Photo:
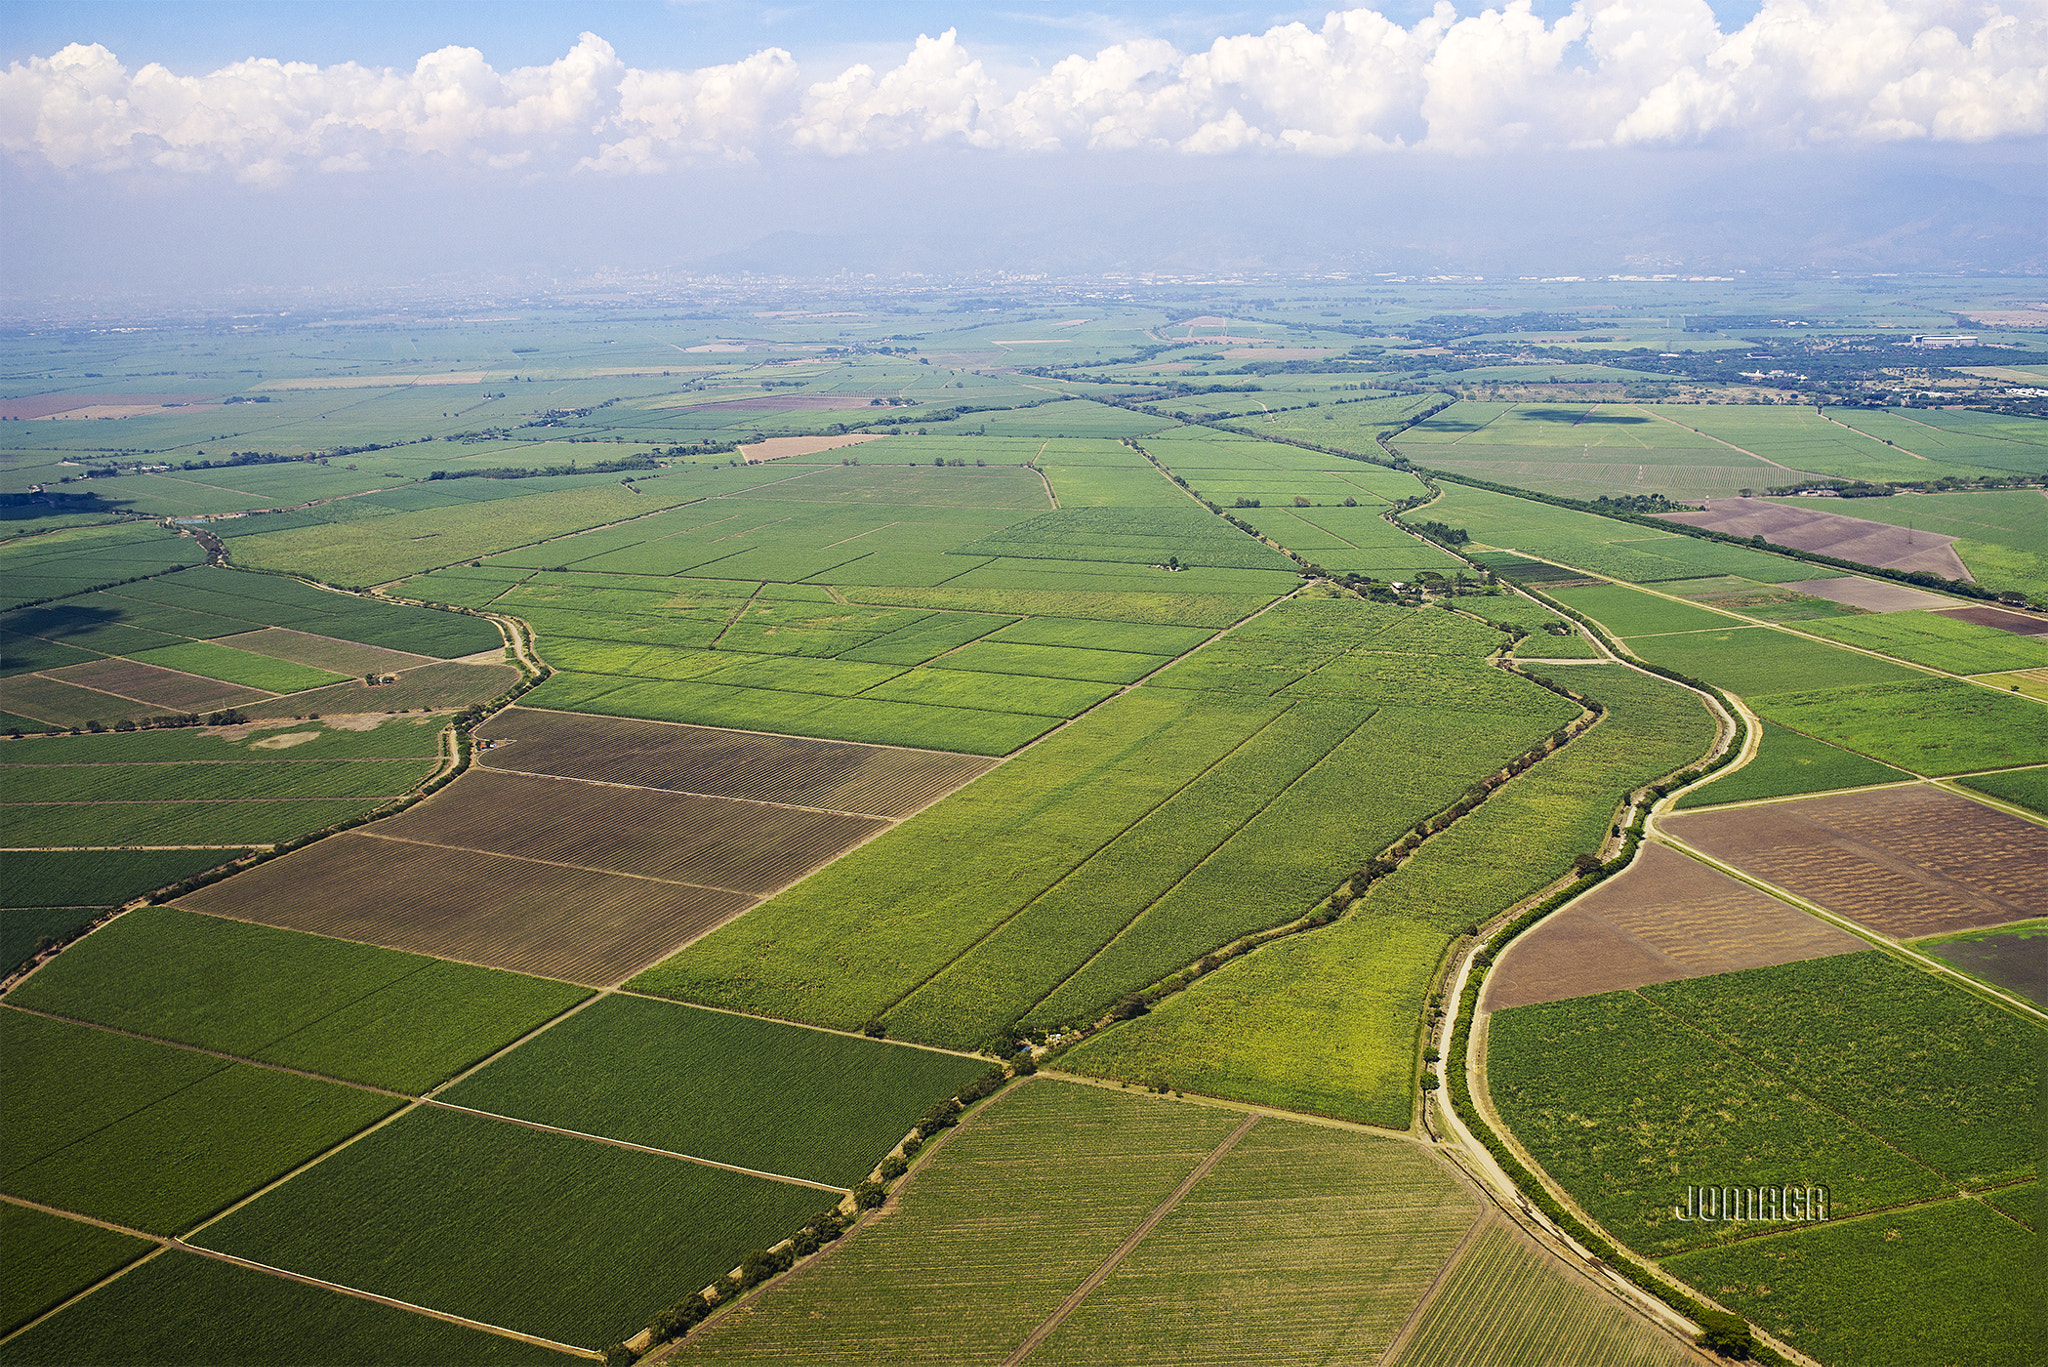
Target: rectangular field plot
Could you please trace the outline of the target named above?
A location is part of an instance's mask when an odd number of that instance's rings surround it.
[[[191,711],[220,708],[261,700],[270,695],[267,691],[199,676],[184,670],[137,660],[112,657],[46,672],[41,677],[78,688],[109,694],[160,711]],[[10,699],[34,710],[38,694],[28,688],[29,679],[18,676],[7,683]],[[145,708],[131,707],[127,711],[140,714]]]
[[[368,813],[382,804],[380,799],[293,799],[269,801],[150,801],[142,799],[71,804],[8,804],[0,807],[0,846],[15,848],[145,845],[270,845]]]
[[[351,642],[281,627],[269,627],[257,631],[216,639],[217,645],[338,674],[388,673],[429,663],[432,657]]]
[[[363,832],[373,838],[517,857],[543,864],[651,879],[755,897],[769,894],[887,827],[882,819],[610,784],[477,769],[422,803]]]
[[[2033,1001],[2037,1005],[2048,1008],[2048,926],[2037,925],[1992,935],[1953,938],[1919,946],[1973,976]]]
[[[1304,1364],[1375,1361],[1383,1354],[1477,1213],[1474,1202],[1433,1156],[1413,1145],[1264,1117],[1252,1128],[1026,1361],[1044,1364]]]
[[[1227,1136],[1241,1119],[1233,1113],[1038,1079],[1001,1094],[934,1149],[899,1193],[887,1217],[767,1291],[687,1336],[674,1359],[677,1363],[851,1363],[1003,1360]]]
[[[173,1251],[157,1257],[0,1348],[0,1363],[10,1367],[135,1367],[330,1367],[339,1361],[371,1367],[492,1367],[496,1364],[568,1364],[577,1360],[543,1347],[244,1268],[210,1257]]]
[[[930,1107],[988,1069],[983,1061],[631,996],[614,995],[579,1012],[441,1095],[449,1103],[739,1166],[851,1189]]]
[[[832,1198],[812,1188],[758,1178],[441,1108],[423,1107],[356,1143],[204,1231],[197,1243],[270,1265],[589,1349],[632,1335],[660,1309],[716,1279],[749,1251],[783,1239]]]
[[[332,672],[269,655],[234,649],[213,641],[196,641],[149,651],[134,658],[139,662],[274,693],[291,693],[341,682],[342,677]]]
[[[1598,1363],[1619,1367],[1688,1367],[1700,1358],[1676,1337],[1626,1309],[1613,1295],[1534,1247],[1508,1223],[1491,1219],[1462,1256],[1415,1326],[1413,1334],[1394,1361],[1394,1367],[1546,1367],[1559,1362]]]
[[[1964,675],[2048,667],[2048,637],[2024,635],[1957,618],[1954,614],[1918,611],[1844,618],[1808,623],[1803,630],[1925,665]]]
[[[377,1094],[125,1037],[16,1010],[0,1010],[0,1047],[4,1047],[9,1139],[0,1189],[25,1199],[149,1231],[174,1235],[390,1112],[400,1102]]]
[[[156,1247],[153,1243],[90,1224],[7,1203],[0,1203],[0,1337]],[[0,1363],[8,1359],[0,1352]]]
[[[2039,702],[1956,680],[1931,680],[1800,692],[1773,692],[1749,699],[1760,715],[1787,727],[1920,774],[1937,776],[2040,763],[2048,759],[2048,713]]]
[[[753,904],[753,896],[394,840],[349,831],[192,894],[182,904],[196,911],[592,985],[608,985]]]
[[[588,993],[563,984],[167,908],[141,908],[95,931],[11,992],[8,1001],[31,1009],[400,1091],[422,1092],[582,999]]]
[[[1678,808],[1718,805],[1909,780],[1909,774],[1765,720],[1759,724],[1759,749],[1747,764],[1679,798]]]
[[[908,815],[986,771],[992,761],[950,753],[867,746],[663,723],[514,708],[501,712],[479,730],[491,747],[479,756],[488,768],[808,807],[894,819]]]
[[[1662,845],[1645,844],[1635,864],[1513,942],[1486,980],[1483,1006],[1493,1010],[1860,950],[1864,941]]]
[[[2039,876],[2048,853],[2048,829],[1933,787],[1917,786],[1812,798],[1727,810],[1664,817],[1661,828],[1714,857],[1883,934],[1904,938],[1993,925],[2048,913],[2048,887]]]
[[[2038,1240],[2025,1226],[1975,1200],[1955,1200],[1773,1234],[1672,1259],[1671,1270],[1732,1309],[1822,1362],[1936,1367],[1965,1358],[1984,1363],[2038,1362],[2048,1355],[2048,1305],[2044,1305]]]
[[[1629,650],[1644,660],[1750,698],[1761,695],[1877,684],[1912,684],[1928,678],[1922,672],[1864,654],[1837,648],[1768,627],[1757,626],[1631,637],[1627,642]]]

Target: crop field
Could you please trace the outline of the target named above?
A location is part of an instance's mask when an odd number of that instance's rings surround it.
[[[1949,461],[2021,473],[2048,474],[2048,442],[2031,422],[1981,412],[1936,410],[1925,414],[1910,410],[1876,411],[1845,407],[1827,414],[1832,420],[1931,460]]]
[[[1640,658],[1754,700],[1758,695],[1837,689],[1861,685],[1912,685],[1929,677],[1924,673],[1853,651],[1844,650],[1769,627],[1730,626],[1719,629],[1626,638],[1627,647]]]
[[[1649,593],[1615,584],[1553,589],[1549,593],[1559,601],[1598,621],[1612,636],[1630,637],[1670,633],[1725,630],[1739,625],[1725,615]]]
[[[623,719],[600,718],[517,707],[498,713],[477,733],[491,746],[478,757],[490,769],[595,781],[896,819],[907,816],[987,770],[989,761],[961,755],[864,746]]]
[[[1915,453],[1943,463],[1941,473],[1963,475],[1996,473],[1986,467],[1953,459],[1946,449],[1910,453],[1804,407],[1717,405],[1698,405],[1661,409],[1674,420],[1761,458],[1795,470],[1842,479],[1881,480],[1914,480],[1927,478],[1926,460],[1915,460]],[[1782,473],[1775,478],[1756,478],[1749,483],[1782,483]]]
[[[1927,784],[1667,817],[1660,828],[1716,858],[1887,935],[1903,938],[1981,927],[2048,913],[2048,901],[2038,876],[2048,834],[2040,824],[2006,814]]]
[[[568,985],[161,907],[134,910],[75,945],[9,994],[8,1002],[34,1010],[375,1086],[420,1093],[583,999],[588,993]]]
[[[216,645],[338,674],[391,673],[430,663],[433,657],[325,637],[282,627],[267,627],[260,630],[218,639]]]
[[[1804,630],[1917,663],[1964,675],[2048,667],[2048,638],[2020,635],[1930,612],[1916,611],[1844,618],[1807,624]]]
[[[1762,583],[1802,581],[1825,576],[1812,565],[1747,548],[1714,543],[1678,534],[1664,534],[1642,526],[1472,488],[1447,485],[1443,497],[1410,515],[1419,520],[1432,520],[1467,529],[1478,549],[1511,550],[1619,579],[1646,583],[1725,575],[1741,576]]]
[[[142,799],[81,804],[0,804],[0,847],[42,849],[69,845],[104,846],[194,845],[251,846],[272,844],[365,814],[379,807],[384,799],[321,799],[309,798],[271,801],[151,801]]]
[[[373,1093],[184,1051],[9,1009],[0,1011],[10,1105],[9,1146],[0,1188],[18,1197],[166,1235],[181,1231],[393,1110],[398,1102]]]
[[[1957,780],[1962,785],[2025,808],[2048,817],[2048,769],[2034,768],[2000,773],[1980,774]]]
[[[1064,1055],[1065,1067],[1094,1075],[1164,1081],[1194,1091],[1398,1128],[1410,1123],[1420,1005],[1454,928],[1487,918],[1566,872],[1575,853],[1595,850],[1626,793],[1703,755],[1713,745],[1714,722],[1694,694],[1614,665],[1576,668],[1573,683],[1611,709],[1602,723],[1497,791],[1474,811],[1426,843],[1394,873],[1378,881],[1333,925],[1276,941],[1202,976],[1140,1019],[1112,1027]],[[1312,1055],[1289,1043],[1317,1039]]]
[[[1977,978],[2024,997],[2043,1007],[2048,1007],[2048,958],[2042,952],[2048,928],[2031,925],[1989,935],[1952,937],[1930,942],[1922,942],[1918,947],[1936,955]]]
[[[1677,1339],[1622,1308],[1612,1297],[1528,1244],[1527,1239],[1502,1221],[1490,1221],[1461,1257],[1437,1295],[1430,1301],[1411,1338],[1393,1362],[1398,1367],[1545,1367],[1560,1362],[1612,1364],[1616,1367],[1678,1367],[1698,1360]]]
[[[32,958],[43,939],[61,940],[114,907],[190,875],[228,862],[248,852],[240,848],[171,850],[18,850],[5,852],[7,883],[0,912],[0,974]]]
[[[2048,762],[2048,731],[2042,727],[2042,706],[2038,702],[1948,679],[1764,695],[1748,700],[1760,715],[1787,727],[1916,773],[1937,776]]]
[[[1628,870],[1600,885],[1513,942],[1488,976],[1481,1006],[1490,1011],[1861,950],[1866,942],[1667,847],[1650,843]]]
[[[614,995],[574,1015],[441,1095],[449,1103],[763,1171],[849,1188],[862,1179],[931,1105],[959,1090],[989,1066],[977,1060],[632,996]]]
[[[1242,533],[1184,498],[1178,503],[1146,508],[1078,507],[1058,509],[1012,525],[957,549],[959,555],[1014,558],[1125,562],[1146,565],[1165,565],[1170,559],[1192,567],[1287,570],[1292,567],[1283,556]]]
[[[421,1364],[566,1364],[575,1360],[541,1347],[239,1267],[217,1259],[185,1253],[165,1253],[0,1348],[0,1364],[37,1367],[54,1362],[103,1367],[325,1367],[340,1360],[375,1367],[417,1367]]]
[[[0,1294],[0,1335],[8,1334],[103,1277],[150,1251],[156,1245],[124,1234],[9,1203],[0,1203]]]
[[[172,669],[272,693],[292,693],[342,682],[342,675],[209,642],[194,642],[139,653],[135,658],[138,662],[166,669]]]
[[[1680,809],[1799,795],[1909,780],[1907,773],[1768,721],[1759,722],[1759,748],[1748,764],[1687,793],[1674,805]]]
[[[1800,591],[1792,585],[1764,584],[1734,576],[1714,576],[1691,581],[1681,581],[1660,586],[1665,591],[1708,606],[1740,613],[1746,616],[1772,622],[1797,622],[1821,618],[1858,616],[1866,609]],[[1822,586],[1858,583],[1884,589],[1903,587],[1866,580],[1841,579],[1822,582]],[[1923,597],[1933,603],[1943,601],[1930,593]]]
[[[1511,625],[1528,634],[1512,653],[1519,658],[1560,658],[1593,659],[1601,658],[1597,647],[1584,636],[1577,625],[1548,606],[1511,590],[1503,589],[1490,594],[1481,594],[1466,599],[1459,609],[1491,623]]]
[[[67,597],[96,587],[205,562],[205,555],[197,542],[150,523],[126,523],[110,527],[73,527],[31,535],[14,536],[0,542],[0,575],[7,587],[0,595],[0,609]]]
[[[747,1253],[782,1237],[830,1199],[819,1191],[428,1106],[384,1127],[205,1230],[194,1242],[256,1261],[586,1348],[618,1341],[683,1294],[710,1283]],[[676,1218],[650,1219],[651,1211],[675,1212]]]
[[[1827,1363],[1932,1366],[1957,1361],[1958,1344],[1972,1361],[2015,1362],[2037,1361],[2048,1348],[2037,1238],[2028,1228],[1978,1200],[1960,1199],[1772,1234],[1671,1259],[1671,1270],[1795,1346]]]
[[[1491,1017],[1488,1068],[1494,1100],[1525,1146],[1593,1215],[1641,1251],[1658,1255],[1715,1241],[1715,1228],[1671,1219],[1687,1185],[1823,1184],[1830,1189],[1830,1215],[1844,1215],[2033,1177],[2043,1029],[1877,951],[1866,951],[1503,1011]],[[1627,1065],[1591,1071],[1561,1063],[1590,1049]]]

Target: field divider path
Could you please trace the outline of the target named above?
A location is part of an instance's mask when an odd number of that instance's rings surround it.
[[[602,1354],[590,1349],[571,1345],[343,1284],[329,1281],[201,1246],[189,1244],[179,1239],[170,1241],[169,1248],[278,1278],[367,1301],[459,1326],[542,1347],[587,1360],[602,1361]]]
[[[1810,479],[1826,479],[1833,478],[1787,466],[1721,438],[1690,427],[1666,415],[1653,412],[1639,404],[1631,406],[1657,420],[1662,421],[1750,457],[1772,467]]]
[[[1430,1305],[1472,1244],[1477,1240],[1481,1233],[1493,1225],[1493,1217],[1482,1209],[1443,1262],[1417,1299],[1390,1343],[1377,1360],[1376,1367],[1389,1367],[1398,1360],[1419,1327]]]
[[[374,839],[435,849],[454,850],[521,862],[631,879],[665,885],[721,892],[740,897],[755,898],[757,894],[710,885],[594,867],[528,856],[378,833],[360,828],[342,834],[352,834]]]
[[[725,1163],[702,1157],[504,1114],[465,1106],[431,1097],[421,1098],[425,1105],[518,1126],[543,1133],[583,1140],[631,1151],[815,1190],[843,1197],[850,1194],[851,1189],[787,1175]]]
[[[730,795],[706,793],[680,788],[653,787],[643,784],[629,784],[578,776],[524,770],[483,762],[478,767],[485,770],[527,777],[633,791],[668,793],[714,801],[739,803],[788,811],[888,821],[892,818],[876,813],[827,808]]]
[[[2048,1011],[1965,974],[1916,949],[1875,932],[1860,923],[1769,882],[1701,850],[1682,839],[1651,824],[1647,837],[1694,859],[1754,889],[1798,909],[1972,993],[2042,1024],[2048,1024]]]
[[[1098,1287],[1102,1284],[1151,1232],[1238,1143],[1262,1117],[1251,1113],[1202,1160],[1188,1175],[1064,1301],[1034,1329],[1016,1349],[1003,1360],[1002,1367],[1018,1367]]]

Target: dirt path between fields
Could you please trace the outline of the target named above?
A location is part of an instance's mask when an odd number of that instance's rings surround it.
[[[1248,1116],[1190,1172],[1175,1190],[1150,1213],[1102,1263],[1003,1361],[1002,1367],[1017,1367],[1134,1251],[1139,1244],[1239,1142],[1261,1118],[1254,1114]]]

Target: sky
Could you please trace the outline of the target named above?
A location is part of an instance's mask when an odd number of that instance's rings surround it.
[[[10,299],[651,272],[936,273],[1367,269],[1486,272],[1939,270],[2048,271],[2048,0],[1517,0],[1492,6],[1399,0],[1346,9],[1191,3],[742,4],[716,0],[416,0],[410,3],[13,1],[0,7],[0,188],[14,208],[0,225],[0,290]]]

